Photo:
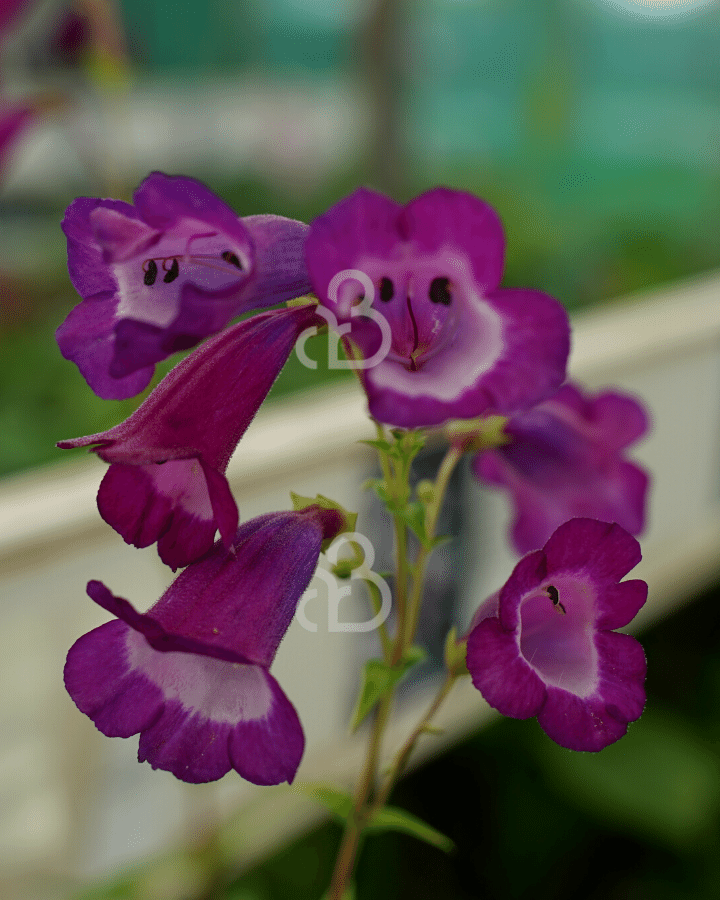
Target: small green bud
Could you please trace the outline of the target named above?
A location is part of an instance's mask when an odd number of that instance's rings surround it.
[[[417,497],[423,504],[428,505],[435,501],[435,485],[431,480],[423,479],[418,484],[416,489]]]
[[[444,431],[447,441],[455,446],[459,447],[465,452],[476,452],[504,445],[510,442],[510,438],[504,431],[509,418],[498,415],[492,415],[469,420],[452,420],[445,426]]]
[[[458,641],[457,634],[457,630],[454,625],[448,633],[446,637],[444,652],[444,658],[448,671],[452,674],[461,675],[467,673],[466,659],[467,647],[467,642],[463,640]]]

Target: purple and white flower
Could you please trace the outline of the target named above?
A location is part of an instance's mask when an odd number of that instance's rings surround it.
[[[643,406],[631,396],[608,390],[595,395],[585,394],[575,385],[567,383],[552,397],[529,410],[511,416],[505,428],[509,442],[502,446],[481,452],[473,460],[473,472],[482,481],[504,489],[511,497],[515,513],[511,534],[513,544],[520,554],[541,547],[559,525],[571,518],[584,516],[616,522],[632,534],[638,535],[644,529],[649,476],[638,464],[628,460],[623,452],[647,432],[650,423]]]
[[[644,708],[646,663],[642,647],[633,637],[614,631],[630,623],[647,598],[647,584],[639,580],[620,581],[642,559],[638,542],[619,525],[579,517],[561,525],[542,548],[521,558],[505,586],[478,609],[467,643],[467,666],[474,684],[490,705],[506,716],[523,719],[536,716],[544,732],[559,745],[573,750],[598,751],[625,735],[629,723],[639,718]]]
[[[160,558],[173,569],[189,564],[211,548],[217,528],[228,549],[232,544],[238,522],[238,510],[224,474],[234,449],[251,422],[288,357],[300,332],[319,321],[313,305],[260,313],[216,335],[175,367],[128,419],[105,432],[58,443],[62,449],[90,446],[110,466],[98,491],[98,507],[103,518],[129,543],[143,548],[157,541]]]
[[[503,269],[505,241],[501,221],[492,207],[470,194],[439,187],[421,195],[404,207],[383,195],[362,188],[312,222],[306,244],[307,267],[320,303],[329,309],[340,323],[352,323],[350,337],[366,359],[376,353],[383,337],[376,321],[354,309],[365,299],[366,290],[361,280],[350,273],[355,269],[369,279],[373,288],[372,311],[388,321],[392,337],[389,353],[376,365],[360,370],[372,415],[382,422],[408,428],[438,425],[450,418],[472,418],[488,413],[508,414],[527,407],[551,394],[563,382],[569,347],[569,327],[566,312],[554,298],[533,289],[499,289]]]
[[[94,392],[103,399],[123,399],[141,392],[151,380],[155,363],[180,350],[189,349],[226,326],[234,316],[257,308],[268,307],[306,293],[310,287],[302,255],[307,225],[275,215],[240,217],[205,186],[191,178],[151,173],[134,193],[134,205],[110,199],[78,198],[68,207],[63,223],[68,245],[68,263],[71,280],[82,299],[59,328],[56,336],[62,355],[76,364]]]
[[[297,713],[268,669],[316,567],[323,541],[330,540],[344,527],[342,513],[311,506],[301,511],[270,513],[247,522],[238,529],[233,554],[219,544],[201,561],[185,570],[146,614],[138,613],[127,600],[113,595],[100,581],[91,581],[86,590],[94,601],[117,617],[80,638],[69,651],[65,668],[65,686],[76,704],[106,736],[125,737],[140,733],[138,758],[191,784],[221,779],[232,768],[250,782],[264,785],[293,780],[304,750],[304,737]]]

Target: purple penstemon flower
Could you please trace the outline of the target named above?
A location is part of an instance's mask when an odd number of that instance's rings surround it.
[[[360,371],[373,417],[385,423],[408,428],[438,425],[450,418],[472,418],[488,413],[507,414],[527,407],[551,394],[563,382],[569,347],[569,326],[566,312],[554,298],[533,289],[499,289],[503,269],[505,241],[500,219],[490,205],[467,193],[439,187],[419,196],[404,207],[383,195],[362,188],[312,222],[306,244],[307,268],[321,304],[330,310],[340,323],[352,325],[350,337],[366,360],[378,351],[382,337],[376,316],[385,318],[391,331],[390,351],[381,361]],[[373,288],[372,309],[376,322],[354,309],[362,301],[369,302],[363,282],[351,274],[353,270],[368,278]]]
[[[129,543],[143,548],[157,541],[160,558],[173,569],[189,564],[211,548],[217,528],[228,549],[232,545],[238,521],[237,508],[224,474],[233,451],[252,420],[289,355],[300,332],[320,321],[312,304],[258,314],[216,335],[175,367],[128,419],[105,432],[58,443],[64,449],[89,446],[110,465],[98,491],[98,508],[103,518]]]
[[[268,307],[306,293],[310,287],[302,255],[307,225],[278,216],[264,215],[241,218],[205,186],[191,178],[151,173],[134,192],[134,205],[110,199],[78,198],[68,207],[62,227],[67,237],[69,276],[82,299],[55,334],[63,356],[76,364],[94,392],[103,399],[123,399],[141,392],[151,380],[155,364],[175,352],[189,348],[225,327],[234,316],[261,307]]]
[[[505,445],[479,453],[473,460],[473,471],[480,480],[506,490],[512,499],[515,515],[511,530],[512,543],[520,554],[541,547],[556,528],[570,518],[584,516],[616,522],[632,534],[638,535],[644,529],[649,476],[639,465],[626,459],[624,451],[647,432],[649,424],[645,409],[634,397],[615,391],[604,391],[595,395],[585,394],[574,384],[567,383],[552,397],[529,410],[511,416],[504,430],[509,440]]]
[[[561,525],[542,548],[523,557],[500,592],[487,600],[476,613],[467,645],[467,666],[474,684],[490,705],[506,716],[523,719],[535,716],[546,734],[559,745],[574,750],[597,751],[618,740],[644,711],[646,662],[642,646],[631,636],[614,631],[630,623],[647,598],[647,584],[639,580],[619,581],[641,560],[639,542],[618,525],[580,517]]]
[[[106,736],[125,737],[140,733],[138,759],[194,784],[222,778],[231,768],[253,783],[267,785],[293,780],[304,750],[304,737],[297,713],[268,669],[315,570],[323,542],[332,540],[345,526],[342,513],[312,505],[299,512],[274,512],[244,523],[237,532],[233,554],[218,543],[204,559],[185,570],[146,614],[138,613],[127,600],[115,596],[99,581],[90,581],[86,591],[94,601],[118,618],[82,636],[69,651],[65,668],[65,686],[76,704]]]

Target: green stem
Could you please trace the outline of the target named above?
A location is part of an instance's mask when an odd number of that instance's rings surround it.
[[[418,623],[427,566],[433,548],[420,547],[412,574],[413,591],[408,604],[408,612],[404,627],[403,650],[412,645]],[[439,469],[435,484],[434,495],[431,503],[428,508],[426,519],[426,534],[428,539],[431,543],[436,535],[437,522],[439,514],[451,476],[463,453],[459,447],[452,446],[448,449]]]
[[[379,634],[384,658],[386,662],[390,663],[393,655],[393,642],[389,634],[385,623],[381,622],[378,627]],[[367,586],[374,614],[378,615],[382,608],[382,597],[378,585],[373,581],[369,579],[364,579]]]
[[[372,808],[373,813],[384,807],[395,784],[404,771],[411,755],[419,738],[429,725],[459,677],[458,673],[449,672],[435,697],[424,716],[407,739],[398,753],[382,787],[378,792]]]
[[[458,674],[449,673],[447,679],[422,720],[403,745],[386,780],[377,796],[371,802],[371,796],[375,785],[383,738],[394,697],[394,688],[383,697],[378,706],[371,732],[364,768],[355,793],[353,810],[346,824],[328,895],[328,900],[343,900],[354,869],[365,826],[371,814],[383,807],[397,779],[403,771],[420,735],[427,726],[453,685]],[[407,527],[399,514],[394,514],[396,557],[396,576],[397,630],[392,648],[387,632],[381,639],[386,657],[390,649],[390,664],[397,663],[414,640],[427,563],[432,548],[421,547],[412,574],[412,595],[408,601],[408,582],[411,573],[407,558]],[[461,449],[451,446],[441,464],[435,484],[435,492],[427,513],[426,532],[430,542],[434,539],[440,509],[453,471],[462,455]],[[407,490],[407,482],[400,484],[401,474],[407,478],[407,473],[399,473],[386,452],[379,450],[380,461],[389,497],[396,500],[401,490]],[[385,435],[380,423],[375,422],[379,439],[384,441]]]
[[[353,811],[346,824],[328,894],[328,900],[342,900],[352,875],[369,809],[368,801],[375,782],[382,743],[382,739],[391,708],[393,695],[388,693],[380,703],[373,724],[364,768],[355,794]]]

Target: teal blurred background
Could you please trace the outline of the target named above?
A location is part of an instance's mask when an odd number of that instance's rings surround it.
[[[227,0],[125,0],[117,5],[91,0],[71,7],[81,22],[82,41],[58,42],[70,5],[56,2],[31,3],[0,49],[0,85],[5,99],[30,98],[40,109],[35,125],[19,137],[0,184],[0,475],[57,460],[56,440],[103,430],[129,413],[138,403],[97,400],[54,344],[53,331],[78,299],[67,279],[60,219],[75,195],[128,197],[151,168],[203,179],[242,215],[268,211],[309,221],[361,183],[404,199],[440,183],[476,192],[496,206],[507,228],[506,284],[539,287],[575,309],[718,267],[720,240],[720,9],[717,3],[676,3],[676,15],[661,15],[671,4],[620,0]],[[601,754],[598,765],[554,747],[532,723],[500,722],[403,782],[394,799],[454,838],[460,850],[451,859],[400,836],[370,842],[360,870],[358,898],[590,898],[594,900],[710,900],[720,895],[719,847],[720,789],[720,596],[712,592],[647,635],[650,709],[623,742]],[[324,889],[340,832],[329,824],[249,874],[219,867],[211,850],[184,848],[79,897],[130,900],[316,898]],[[292,359],[273,394],[308,386],[316,376]],[[192,872],[185,889],[176,872]],[[221,839],[232,842],[232,822]]]
[[[134,406],[98,401],[55,349],[52,334],[77,299],[67,279],[60,221],[65,206],[77,195],[127,197],[151,168],[203,179],[242,214],[271,211],[309,221],[360,183],[371,185],[403,200],[439,182],[477,192],[497,207],[508,229],[506,284],[540,287],[574,308],[716,267],[720,240],[720,9],[717,3],[662,3],[645,0],[377,0],[206,0],[124,0],[115,8],[106,0],[80,0],[72,7],[59,2],[28,3],[0,54],[4,98],[31,98],[42,107],[36,125],[19,136],[0,188],[0,328],[3,334],[0,397],[0,474],[56,459],[55,440],[108,428]],[[71,41],[59,42],[69,9],[86,24]],[[308,371],[287,372],[278,387],[307,384]],[[649,8],[686,13],[661,17],[642,13]]]

